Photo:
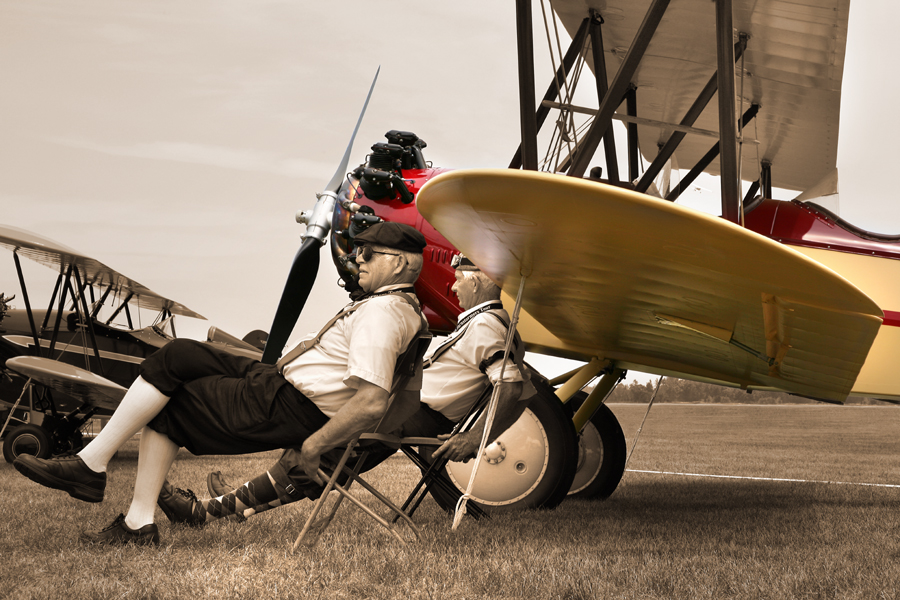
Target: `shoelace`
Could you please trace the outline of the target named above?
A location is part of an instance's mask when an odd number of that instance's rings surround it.
[[[101,530],[100,533],[102,533],[119,527],[120,523],[124,522],[125,518],[124,514],[120,513],[114,520],[111,524]]]
[[[199,502],[198,498],[192,490],[188,489],[186,490],[179,487],[174,488],[174,492],[194,502]]]

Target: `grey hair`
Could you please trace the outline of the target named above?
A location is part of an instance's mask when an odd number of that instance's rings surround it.
[[[405,259],[407,264],[406,272],[411,276],[410,281],[415,281],[421,272],[424,262],[422,254],[413,252],[406,251],[395,248],[379,245],[369,244],[374,250],[386,252],[399,255]]]
[[[494,299],[499,298],[501,294],[501,288],[495,283],[483,272],[479,270],[462,270],[460,271],[465,279],[471,278],[475,278],[483,285],[484,293]]]

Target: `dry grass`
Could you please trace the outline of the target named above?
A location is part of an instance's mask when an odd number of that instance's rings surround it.
[[[292,508],[270,511],[242,525],[224,521],[199,530],[170,526],[159,512],[162,548],[80,548],[75,541],[81,529],[103,526],[118,512],[127,509],[136,461],[131,448],[112,462],[106,502],[95,505],[80,503],[59,492],[47,491],[21,477],[8,465],[0,466],[0,507],[6,517],[0,524],[0,596],[11,598],[492,598],[900,598],[900,522],[898,489],[810,483],[710,479],[629,472],[608,502],[567,501],[556,510],[525,512],[481,522],[466,521],[460,531],[450,532],[449,520],[429,498],[415,518],[428,535],[423,543],[403,548],[349,507],[316,548],[290,554],[290,544],[301,524],[301,515]],[[637,469],[899,484],[896,435],[900,418],[896,408],[792,406],[667,406],[654,407],[629,468]],[[202,489],[206,472],[217,467],[236,480],[265,470],[276,454],[248,457],[181,457],[170,477],[176,484]],[[371,473],[396,498],[403,497],[416,477],[410,465],[398,456]],[[614,405],[630,443],[644,412],[641,406]]]

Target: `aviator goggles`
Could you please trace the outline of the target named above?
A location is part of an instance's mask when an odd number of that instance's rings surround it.
[[[455,269],[468,270],[478,270],[472,261],[462,254],[456,254],[451,257],[450,266]]]
[[[350,259],[355,263],[359,262],[358,259],[362,258],[363,262],[369,262],[374,254],[378,254],[396,256],[400,256],[400,254],[388,252],[378,251],[374,250],[371,246],[365,245],[357,245],[354,253],[350,255]]]

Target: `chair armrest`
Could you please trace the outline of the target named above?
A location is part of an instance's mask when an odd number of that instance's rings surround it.
[[[358,439],[361,446],[367,445],[367,443],[379,443],[396,450],[400,448],[402,443],[400,437],[390,434],[373,432],[360,434]]]
[[[401,444],[405,446],[441,446],[445,441],[437,438],[429,437],[405,437],[400,439]]]

